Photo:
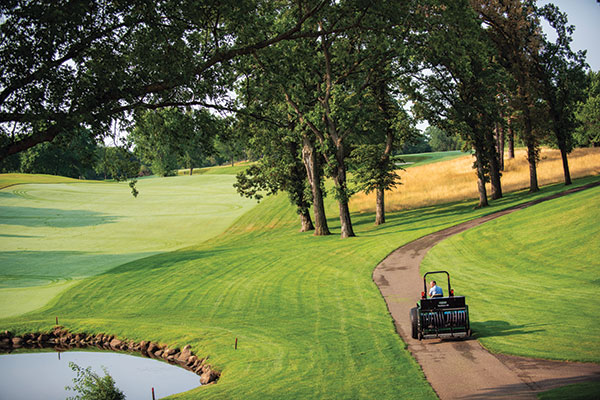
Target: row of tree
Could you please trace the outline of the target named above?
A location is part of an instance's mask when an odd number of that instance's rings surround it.
[[[493,200],[502,197],[501,176],[504,136],[514,143],[513,134],[527,147],[530,166],[530,191],[538,190],[536,168],[541,142],[552,140],[563,154],[566,184],[570,183],[567,155],[574,143],[575,105],[584,99],[586,80],[584,54],[570,50],[570,28],[565,17],[553,4],[538,8],[534,0],[406,0],[399,2],[352,0],[306,0],[300,1],[226,0],[215,3],[186,0],[123,2],[88,1],[77,5],[9,0],[0,5],[1,23],[0,60],[4,68],[0,77],[0,159],[83,128],[100,137],[114,119],[136,121],[130,134],[142,159],[161,173],[167,173],[178,161],[190,168],[211,152],[210,136],[219,131],[223,145],[234,155],[242,132],[247,153],[259,162],[238,178],[237,188],[243,195],[259,197],[265,192],[287,191],[301,218],[302,228],[323,236],[330,233],[324,207],[325,177],[334,182],[331,193],[338,203],[342,237],[354,236],[348,201],[355,190],[375,191],[377,195],[376,224],[385,222],[384,193],[400,183],[393,154],[419,142],[414,119],[425,119],[474,152],[479,192],[479,206],[487,206],[486,181],[491,182]],[[555,42],[549,41],[540,29],[540,18],[546,19],[559,36]],[[228,112],[232,117],[219,119],[206,112],[206,108]]]
[[[570,47],[572,29],[563,15],[553,4],[538,8],[534,1],[465,0],[461,1],[421,1],[390,5],[383,4],[337,3],[330,14],[321,16],[315,23],[322,35],[289,43],[278,43],[242,59],[239,64],[242,72],[237,94],[242,103],[253,110],[269,110],[269,120],[252,121],[246,129],[255,135],[255,144],[263,156],[258,166],[240,175],[237,187],[241,194],[257,196],[257,188],[288,191],[302,218],[302,230],[313,229],[307,208],[312,201],[316,235],[329,234],[323,207],[323,176],[331,177],[335,185],[333,194],[338,203],[342,237],[354,236],[347,202],[352,193],[347,177],[348,170],[353,168],[357,189],[376,192],[376,225],[385,222],[384,193],[397,185],[399,179],[391,154],[415,137],[411,118],[405,111],[408,100],[412,101],[415,115],[428,120],[475,153],[480,208],[488,205],[486,182],[491,182],[491,199],[502,198],[501,172],[503,168],[504,132],[508,130],[509,152],[514,156],[514,132],[526,147],[530,170],[530,192],[538,191],[537,167],[540,143],[551,142],[561,150],[566,185],[571,183],[567,155],[574,146],[575,108],[584,98],[586,83],[584,53],[573,52]],[[540,18],[545,18],[559,35],[556,42],[549,41],[541,31]],[[306,184],[293,185],[302,177]],[[306,170],[303,175],[301,159]]]

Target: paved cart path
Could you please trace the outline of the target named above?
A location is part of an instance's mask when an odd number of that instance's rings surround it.
[[[423,281],[419,271],[419,266],[427,251],[442,240],[488,221],[541,202],[595,186],[600,186],[600,181],[551,196],[478,218],[423,237],[397,249],[384,259],[374,270],[373,278],[385,299],[396,326],[397,331],[407,344],[409,350],[421,366],[427,379],[441,399],[527,399],[536,398],[536,393],[569,384],[593,380],[600,380],[600,365],[589,363],[573,363],[531,359],[490,353],[480,345],[477,340],[444,341],[436,339],[419,341],[412,338],[409,311],[415,305],[423,288]]]

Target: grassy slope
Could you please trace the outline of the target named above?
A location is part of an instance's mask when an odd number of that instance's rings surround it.
[[[433,163],[451,160],[469,154],[461,151],[445,151],[443,152],[431,152],[427,153],[407,154],[403,154],[396,157],[399,161],[410,164],[405,165],[401,165],[405,168],[413,167]]]
[[[87,182],[75,179],[59,176],[39,174],[31,174],[12,173],[8,174],[0,174],[0,190],[10,186],[14,185],[34,183],[76,183]]]
[[[563,185],[555,185],[534,196],[518,193],[512,194],[485,210],[473,210],[473,202],[464,202],[391,214],[383,227],[372,226],[373,215],[354,215],[355,229],[360,237],[342,240],[336,236],[317,238],[297,232],[297,220],[284,195],[269,199],[247,213],[225,234],[200,245],[135,261],[79,283],[65,292],[44,309],[28,315],[0,321],[0,328],[19,332],[51,328],[55,316],[59,316],[62,324],[75,331],[107,332],[135,340],[153,340],[178,345],[190,343],[199,355],[210,355],[210,362],[224,371],[219,384],[184,394],[181,398],[412,398],[435,398],[432,391],[396,333],[384,303],[370,276],[375,265],[396,247],[424,235],[507,206],[562,190]],[[332,217],[329,221],[334,232],[339,231],[338,218]],[[232,349],[236,336],[239,340],[239,350]],[[329,215],[334,216],[335,205],[330,203]],[[577,181],[581,184],[598,178]]]
[[[577,384],[569,385],[562,387],[538,394],[538,399],[543,400],[596,400],[600,399],[600,382],[588,382]]]
[[[137,187],[141,194],[134,199],[126,183],[79,183],[75,184],[53,183],[11,186],[0,191],[0,305],[0,316],[12,315],[31,310],[43,304],[56,293],[65,287],[65,281],[98,274],[129,261],[195,244],[223,232],[233,220],[255,205],[252,201],[240,198],[232,189],[233,176],[194,176],[139,180]],[[59,177],[24,175],[12,181],[27,182],[63,181]],[[0,174],[0,182],[11,181]]]
[[[482,343],[492,351],[544,358],[600,362],[600,326],[596,322],[600,305],[599,252],[600,246],[600,188],[593,188],[586,191],[540,204],[490,222],[444,241],[432,249],[425,258],[421,270],[446,269],[450,271],[456,291],[466,295],[470,306],[473,328]]]

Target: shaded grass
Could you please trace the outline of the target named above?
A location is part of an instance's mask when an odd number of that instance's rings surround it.
[[[588,382],[584,383],[569,385],[538,394],[537,398],[541,400],[596,400],[600,399],[600,382]]]
[[[421,271],[444,269],[450,271],[456,292],[468,296],[473,330],[484,346],[493,351],[524,356],[565,360],[600,362],[600,325],[596,324],[597,311],[600,307],[599,251],[600,247],[600,188],[596,187],[585,191],[539,204],[492,221],[443,241],[429,252],[422,263]]]
[[[55,315],[71,331],[105,332],[136,341],[149,340],[181,346],[190,343],[197,354],[210,357],[209,362],[222,370],[223,374],[218,384],[176,396],[180,398],[292,398],[348,398],[407,399],[436,398],[433,392],[397,334],[383,300],[371,277],[376,264],[397,247],[424,235],[508,206],[563,190],[563,185],[555,185],[534,196],[515,192],[487,209],[473,210],[473,202],[463,202],[390,214],[386,225],[373,227],[373,214],[353,215],[357,237],[344,240],[334,236],[316,238],[308,233],[298,233],[298,219],[284,195],[270,198],[243,215],[222,235],[196,246],[135,261],[85,280],[64,292],[43,309],[24,316],[1,320],[1,327],[19,332],[51,329]],[[339,234],[339,220],[334,216],[328,220],[334,233]],[[331,216],[335,205],[330,201],[327,206]],[[239,348],[234,350],[235,338],[239,339]],[[588,179],[577,181],[577,185],[592,181]]]
[[[60,285],[51,290],[38,290],[36,286],[58,283],[65,279],[78,278],[99,274],[124,263],[166,251],[170,251],[200,242],[223,232],[236,218],[255,205],[253,201],[240,198],[231,187],[233,176],[202,176],[147,179],[138,182],[139,197],[133,198],[127,183],[83,183],[79,180],[77,184],[49,183],[53,179],[61,183],[60,177],[18,174],[12,181],[30,182],[26,185],[10,186],[0,191],[0,295],[1,303],[0,315],[8,315],[31,310],[22,301],[27,291],[5,291],[6,288],[30,287],[28,304],[32,307],[49,299],[48,294],[56,292]],[[11,181],[3,174],[0,181]]]

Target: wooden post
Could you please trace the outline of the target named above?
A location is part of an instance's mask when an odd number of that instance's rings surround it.
[[[238,340],[236,336],[235,343],[235,348],[237,351],[237,346]]]
[[[155,397],[154,387],[152,387],[152,400],[156,400]]]
[[[56,315],[55,319],[56,317],[56,324],[58,327],[58,318]]]

